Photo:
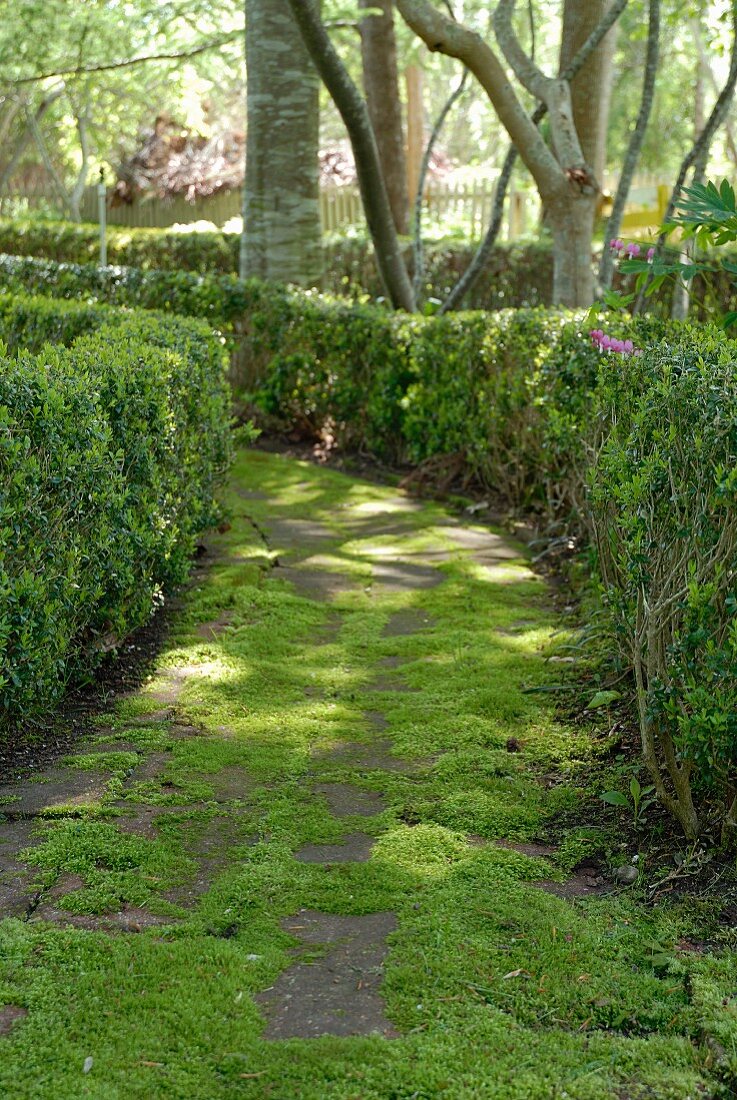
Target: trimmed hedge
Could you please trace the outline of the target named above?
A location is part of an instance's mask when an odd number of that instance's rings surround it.
[[[238,269],[239,235],[219,232],[177,232],[161,229],[107,227],[107,257],[112,264],[135,266],[145,269],[154,268],[219,273],[235,273]],[[99,260],[99,228],[92,224],[34,219],[0,219],[0,251],[23,256],[33,256],[59,262],[94,263]]]
[[[241,235],[221,232],[176,232],[171,230],[109,227],[107,235],[108,260],[110,265],[214,275],[237,275]],[[491,255],[487,272],[468,296],[467,308],[493,309],[549,303],[552,290],[552,263],[549,243],[519,243],[498,246]],[[95,225],[55,221],[0,219],[0,252],[72,264],[96,264],[99,256],[99,231]],[[322,288],[327,293],[378,296],[383,294],[369,237],[335,235],[325,239]],[[428,243],[425,250],[426,269],[425,290],[428,297],[443,298],[472,259],[474,246],[449,239]],[[405,246],[407,260],[411,263],[411,247]]]
[[[0,298],[0,330],[18,352],[0,357],[0,721],[6,725],[38,717],[51,707],[71,678],[95,663],[105,646],[145,621],[162,594],[185,580],[198,533],[212,524],[217,514],[213,494],[230,457],[229,402],[221,341],[201,322],[154,314],[2,294]]]

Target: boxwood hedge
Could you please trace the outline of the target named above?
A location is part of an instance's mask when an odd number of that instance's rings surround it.
[[[184,580],[197,536],[217,516],[213,493],[229,459],[229,398],[221,340],[203,323],[159,314],[4,294],[0,294],[0,332],[6,337],[0,358],[0,723],[6,726],[43,715],[60,695],[68,681],[95,662],[104,648],[145,621],[162,594]]]

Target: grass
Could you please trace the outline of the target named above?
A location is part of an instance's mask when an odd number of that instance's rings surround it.
[[[555,677],[542,657],[556,625],[545,588],[520,559],[481,563],[457,551],[445,513],[436,505],[402,504],[396,492],[276,456],[242,452],[228,493],[233,525],[216,540],[217,561],[188,593],[162,661],[159,678],[105,716],[99,739],[162,753],[162,774],[129,784],[137,755],[129,750],[68,759],[68,767],[108,768],[118,780],[82,820],[45,821],[29,857],[48,888],[71,872],[85,883],[55,902],[75,914],[114,911],[125,901],[172,917],[171,924],[127,936],[8,919],[0,925],[0,1002],[26,1006],[29,1016],[0,1042],[0,1094],[18,1100],[268,1097],[277,1100],[477,1100],[564,1100],[682,1099],[733,1095],[737,1076],[737,969],[728,950],[703,955],[683,948],[684,941],[700,939],[713,914],[705,903],[645,905],[635,889],[569,902],[545,892],[534,883],[563,877],[584,853],[608,849],[584,827],[567,838],[554,862],[496,846],[494,840],[545,839],[557,815],[586,805],[586,766],[592,751],[584,731],[557,724],[548,694],[527,691]],[[345,915],[396,911],[383,989],[388,1015],[403,1037],[267,1041],[254,999],[289,964],[292,941],[279,922],[304,907]],[[377,837],[368,863],[323,865],[299,863],[293,855],[305,843],[333,843],[357,828]],[[384,794],[385,808],[377,817],[334,818],[314,782],[345,782]],[[436,587],[378,592],[370,583],[376,562],[433,562],[444,580]],[[351,582],[330,603],[301,596],[285,570],[308,558]],[[204,839],[219,821],[227,826],[209,887],[189,908],[175,905],[177,889],[195,874]],[[343,742],[367,743],[386,736],[407,771],[355,767],[331,752]],[[176,739],[155,713],[172,669],[182,676],[176,719],[196,726],[202,735]],[[118,816],[143,802],[178,810],[160,815],[153,838],[120,833]],[[420,628],[413,634],[387,634],[384,627],[400,611]],[[304,521],[305,544],[295,549],[282,521]],[[366,712],[382,713],[388,726],[377,734]],[[439,550],[451,551],[448,561],[427,557]],[[523,751],[505,750],[513,736]]]

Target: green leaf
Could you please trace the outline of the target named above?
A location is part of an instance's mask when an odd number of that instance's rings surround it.
[[[612,790],[603,793],[599,796],[602,801],[608,804],[621,807],[629,808],[630,802],[626,795],[619,791]]]
[[[598,709],[607,706],[621,698],[621,693],[614,690],[603,690],[596,693],[588,703],[587,709]]]

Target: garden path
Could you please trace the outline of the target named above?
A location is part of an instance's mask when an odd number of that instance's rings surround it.
[[[592,848],[591,831],[578,830],[556,846],[547,835],[552,817],[579,804],[574,778],[588,751],[579,733],[556,723],[543,688],[552,678],[543,656],[555,623],[544,583],[529,570],[521,546],[486,528],[463,524],[438,505],[283,457],[243,451],[228,491],[231,526],[209,542],[151,681],[110,706],[93,737],[53,768],[0,788],[0,894],[8,920],[0,925],[0,1092],[15,1098],[229,1097],[379,1100],[402,1097],[609,1098],[694,1096],[709,1075],[694,1048],[694,973],[665,974],[646,955],[674,918],[642,917],[635,902],[588,867],[570,874]]]

